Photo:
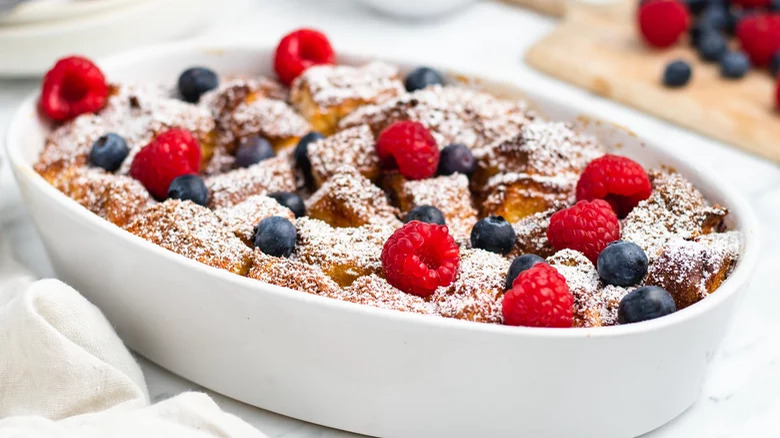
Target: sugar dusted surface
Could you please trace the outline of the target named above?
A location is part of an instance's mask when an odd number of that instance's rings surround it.
[[[301,137],[309,131],[309,124],[284,101],[267,98],[259,98],[254,100],[240,103],[228,114],[221,116],[217,119],[218,133],[217,143],[222,146],[234,143],[243,138],[254,135],[260,135],[272,141],[283,140],[293,137]]]
[[[404,199],[403,204],[405,209],[404,213],[417,206],[426,205],[431,205],[440,209],[444,215],[451,234],[457,239],[463,238],[470,235],[471,230],[477,219],[477,212],[472,203],[468,177],[462,174],[455,174],[448,176],[443,176],[422,180],[404,181],[400,197]]]
[[[402,292],[391,285],[383,278],[375,274],[371,274],[357,279],[348,287],[327,295],[340,300],[386,309],[432,315],[438,315],[435,305],[420,297]]]
[[[544,258],[553,254],[554,250],[551,246],[547,238],[546,233],[550,221],[550,217],[555,213],[556,209],[550,209],[550,210],[527,216],[512,224],[516,234],[516,242],[514,247],[507,256],[511,259],[524,254],[534,254]]]
[[[319,269],[298,261],[267,255],[256,249],[252,256],[252,264],[249,270],[248,277],[270,284],[316,295],[333,295],[341,288]]]
[[[379,103],[405,92],[403,85],[400,80],[398,68],[385,63],[375,61],[358,67],[343,65],[334,66],[330,65],[315,66],[308,69],[295,80],[292,86],[292,101],[297,101],[297,95],[306,92],[318,107],[330,107],[339,105],[346,101],[354,100],[366,103]]]
[[[288,154],[281,154],[275,157],[264,160],[247,168],[241,168],[205,178],[205,182],[210,194],[209,207],[213,208],[228,207],[243,201],[251,196],[265,194],[278,191],[295,191],[296,185],[291,159]]]
[[[223,225],[244,242],[250,245],[254,238],[254,229],[261,220],[271,216],[280,216],[292,221],[294,219],[294,215],[290,209],[279,204],[275,199],[262,195],[254,195],[235,205],[214,210],[215,213],[219,218]]]
[[[321,183],[328,180],[336,171],[339,167],[345,164],[354,167],[360,174],[369,179],[375,179],[379,173],[379,160],[375,150],[375,139],[368,125],[360,125],[355,127],[346,129],[324,139],[310,143],[307,149],[313,176],[317,182]]]

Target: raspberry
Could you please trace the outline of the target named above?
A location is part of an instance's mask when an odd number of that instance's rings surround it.
[[[544,327],[571,327],[573,318],[573,298],[565,279],[556,269],[545,263],[539,263],[519,275],[514,281],[511,289],[505,293],[502,306],[504,324],[515,326]]]
[[[274,68],[281,82],[288,86],[306,69],[315,65],[324,64],[333,64],[335,59],[334,51],[327,37],[322,33],[316,30],[303,28],[294,31],[288,34],[281,39],[276,49],[274,59]]]
[[[201,156],[201,152],[198,142],[188,130],[174,128],[160,134],[136,154],[131,165],[130,175],[141,182],[153,196],[159,199],[165,199],[171,182],[178,176],[198,173]]]
[[[459,263],[459,249],[445,225],[431,224],[413,220],[394,232],[384,244],[381,257],[383,267],[386,278],[391,285],[405,292],[423,297],[431,296],[438,287],[447,286],[453,282],[457,272]]]
[[[745,8],[750,8],[765,7],[770,5],[771,0],[732,0],[732,3],[736,4]]]
[[[108,93],[108,87],[105,77],[100,69],[88,59],[78,56],[70,56],[59,60],[44,76],[39,104],[44,114],[56,121],[63,121],[71,119],[81,114],[100,110],[105,104]]]
[[[577,185],[576,193],[578,201],[583,200],[604,199],[610,204],[619,217],[624,217],[641,201],[648,198],[651,194],[652,188],[647,174],[641,165],[628,158],[615,155],[605,155],[589,163],[581,175]]]
[[[406,121],[398,121],[389,126],[380,133],[376,146],[376,150],[383,167],[397,167],[403,176],[410,179],[425,179],[434,175],[439,163],[440,153],[435,140],[429,131],[420,122]]]
[[[647,43],[653,46],[662,48],[673,45],[685,32],[688,28],[690,19],[688,11],[685,5],[675,0],[650,0],[641,4],[638,11],[638,18],[639,28],[642,35]]]
[[[759,14],[749,15],[738,22],[736,33],[742,48],[749,56],[753,64],[757,66],[764,66],[768,64],[773,56],[780,48],[780,13],[769,13],[765,14]]]
[[[547,232],[547,237],[551,244],[556,250],[569,249],[580,251],[595,264],[601,251],[610,243],[620,239],[620,224],[618,218],[610,206],[606,201],[598,199],[593,201],[580,201],[572,207],[557,212],[551,217]]]

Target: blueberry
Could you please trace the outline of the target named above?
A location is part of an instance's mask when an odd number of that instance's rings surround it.
[[[736,79],[744,77],[751,68],[751,64],[747,55],[743,52],[736,51],[726,53],[722,58],[720,62],[721,70],[721,77]]]
[[[433,206],[427,205],[422,205],[414,208],[408,212],[404,218],[404,223],[407,223],[413,220],[417,220],[426,223],[445,225],[445,218],[441,210]]]
[[[654,286],[645,286],[635,290],[623,297],[619,304],[618,313],[618,317],[619,323],[623,324],[639,322],[657,318],[670,314],[676,311],[675,301],[672,297],[665,289]]]
[[[172,199],[189,200],[197,204],[205,206],[208,199],[208,190],[202,178],[197,175],[190,174],[177,177],[171,183],[168,190],[168,198]]]
[[[780,73],[780,51],[779,51],[774,54],[770,63],[770,71],[773,77],[777,77]]]
[[[698,21],[704,26],[723,31],[728,29],[730,20],[728,8],[717,4],[713,4],[705,9],[701,14]]]
[[[275,192],[268,195],[270,197],[276,200],[280,204],[291,210],[296,218],[304,216],[306,211],[304,202],[302,198],[296,194],[291,192]]]
[[[279,216],[271,216],[260,221],[255,230],[254,243],[255,247],[266,254],[277,257],[289,257],[294,249],[296,242],[297,234],[295,226],[287,219]]]
[[[771,0],[769,6],[769,10],[774,12],[775,11],[780,11],[780,0]]]
[[[608,245],[605,249],[601,251],[597,260],[597,269],[600,277],[604,283],[619,286],[631,286],[637,284],[645,277],[648,267],[648,259],[644,251],[637,245],[631,242],[621,241],[617,241]]]
[[[312,131],[303,136],[299,141],[294,152],[294,156],[297,166],[301,169],[308,180],[310,178],[311,164],[308,155],[308,145],[313,142],[325,138],[325,136],[318,132]]]
[[[461,173],[470,176],[476,169],[476,161],[470,149],[464,145],[455,143],[447,146],[441,150],[438,171],[439,175],[451,175],[455,173]]]
[[[481,249],[505,255],[511,250],[515,243],[516,235],[514,228],[501,216],[489,216],[478,221],[472,229],[470,239],[472,247]]]
[[[178,86],[179,92],[185,101],[193,103],[197,103],[201,95],[210,90],[214,89],[218,86],[219,80],[217,74],[213,71],[204,67],[191,67],[183,72],[179,77],[178,82]]]
[[[505,288],[508,290],[512,288],[512,284],[519,274],[529,269],[539,263],[546,263],[545,259],[535,254],[525,254],[515,258],[512,262],[508,270]]]
[[[109,172],[113,172],[117,170],[129,153],[129,149],[124,138],[114,133],[109,133],[100,137],[93,144],[90,151],[89,158],[92,165],[102,168]]]
[[[435,70],[428,67],[419,67],[409,73],[406,77],[404,82],[406,90],[410,92],[423,89],[430,85],[444,85],[445,82],[443,76]]]
[[[717,31],[707,28],[702,31],[702,33],[698,40],[697,49],[700,56],[703,60],[714,62],[719,60],[727,52],[727,42],[723,35]]]
[[[235,156],[236,159],[235,164],[236,167],[248,167],[259,162],[272,157],[275,155],[272,145],[264,138],[259,136],[251,136],[243,139],[240,143],[236,151]]]
[[[684,0],[689,10],[695,15],[702,13],[710,4],[710,0]]]
[[[717,30],[706,26],[701,23],[697,22],[692,24],[689,31],[690,35],[690,41],[693,46],[697,48],[702,34],[709,31],[713,32],[717,32]]]
[[[668,87],[681,87],[687,84],[690,80],[692,73],[690,65],[686,62],[682,60],[677,60],[667,64],[663,77],[663,83]]]

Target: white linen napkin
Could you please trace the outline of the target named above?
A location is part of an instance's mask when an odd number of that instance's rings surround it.
[[[126,438],[233,438],[266,438],[263,434],[235,416],[223,412],[207,395],[199,393],[185,393],[151,406],[142,371],[102,313],[72,288],[57,280],[33,280],[11,259],[0,235],[0,438],[50,437],[55,438]]]

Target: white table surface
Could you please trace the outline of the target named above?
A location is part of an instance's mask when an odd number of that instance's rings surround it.
[[[285,32],[304,25],[320,28],[328,34],[336,47],[394,57],[406,57],[426,63],[482,70],[520,85],[560,93],[576,104],[587,105],[593,114],[629,127],[642,136],[655,138],[670,149],[708,166],[740,191],[754,207],[762,225],[763,255],[749,294],[744,300],[728,336],[712,364],[701,397],[695,405],[677,419],[646,436],[654,438],[669,437],[779,436],[780,426],[780,293],[777,280],[770,275],[780,264],[780,234],[772,230],[780,217],[780,168],[732,148],[546,77],[522,63],[525,48],[555,25],[551,19],[499,2],[480,2],[461,12],[432,21],[406,22],[385,18],[359,6],[354,0],[319,1],[291,0],[279,1],[239,0],[228,22],[217,25],[204,38],[208,40],[246,40],[273,43]],[[0,173],[0,239],[7,239],[17,259],[41,276],[53,275],[40,242],[21,201],[7,164],[3,163]],[[298,421],[215,395],[222,407],[258,427],[270,437],[343,437],[351,434]],[[140,358],[153,399],[158,400],[196,386]],[[0,80],[0,139],[18,102],[39,85],[36,80]]]

